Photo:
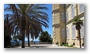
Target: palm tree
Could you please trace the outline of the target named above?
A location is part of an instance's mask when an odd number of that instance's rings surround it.
[[[4,46],[6,49],[9,45],[10,48],[10,45],[11,35],[13,31],[13,27],[12,22],[14,21],[10,21],[10,17],[11,18],[9,14],[5,14],[4,17]]]
[[[6,49],[9,45],[10,47],[10,32],[9,29],[10,31],[9,21],[8,16],[9,18],[8,14],[7,14],[4,20],[4,46]]]
[[[29,41],[29,30],[32,26],[34,29],[33,30],[36,30],[35,28],[41,28],[42,25],[46,27],[48,27],[47,21],[48,22],[48,15],[45,13],[44,12],[40,11],[41,9],[47,9],[47,8],[38,4],[38,5],[35,4],[34,6],[33,4],[9,4],[10,7],[5,10],[9,10],[13,12],[13,14],[12,15],[14,16],[11,19],[13,19],[14,22],[13,23],[14,24],[15,28],[14,28],[16,30],[17,33],[19,31],[22,37],[22,48],[24,48],[25,47],[25,42],[24,41],[25,41],[25,33],[28,36],[28,41]],[[38,33],[35,31],[35,36],[38,36],[36,35]],[[36,26],[36,24],[39,24],[40,26],[39,26],[38,25]],[[33,21],[31,21],[32,19]],[[18,31],[16,29],[18,29]],[[37,23],[35,24],[35,23]],[[34,27],[36,27],[34,28]],[[26,29],[26,28],[28,28]],[[38,30],[37,30],[38,31]]]
[[[77,38],[79,39],[80,49],[81,47],[81,34],[80,33],[81,25],[83,25],[83,20],[80,20],[80,18],[76,18],[73,23],[73,25],[75,25],[77,32]]]
[[[78,4],[76,4],[76,14],[77,18],[74,19],[73,25],[75,25],[77,32],[77,38],[79,39],[80,49],[81,47],[81,38],[80,33],[81,25],[83,25],[83,20],[80,20],[80,18],[78,18],[78,8]]]
[[[31,30],[30,34],[31,33],[31,38],[34,39],[34,37],[37,38],[39,35],[40,32],[42,32],[42,28],[41,27],[42,27],[42,24],[43,26],[48,27],[48,24],[46,22],[48,22],[48,14],[42,11],[42,10],[47,10],[48,8],[38,4],[38,5],[33,5],[32,8],[28,11],[28,13],[30,17],[30,20],[28,21],[28,26],[27,27],[28,27],[28,29],[26,29],[28,34],[27,37],[28,36],[28,46],[30,46],[30,43],[29,40],[30,38],[29,38],[29,30]],[[47,21],[45,22],[45,21]]]
[[[4,45],[6,45],[6,48],[8,44],[10,46],[11,35],[15,34],[16,32],[17,31],[13,29],[15,29],[13,22],[15,22],[11,19],[12,17],[13,16],[9,14],[5,14],[4,17]]]
[[[17,4],[9,4],[10,8],[8,8],[8,9],[13,11],[13,15],[14,15],[13,19],[15,22],[14,23],[17,28],[20,28],[20,32],[22,37],[22,48],[26,47],[25,46],[25,42],[24,44],[25,38],[25,32],[26,20],[28,16],[27,17],[27,12],[28,8],[29,8],[33,5],[30,5],[26,4],[28,5],[20,4],[15,5]]]
[[[21,34],[22,38],[22,48],[26,47],[25,46],[24,39],[25,41],[25,31],[26,19],[26,15],[27,15],[25,11],[27,10],[28,5],[25,5],[21,4],[23,5],[19,4],[20,5],[13,4],[9,4],[9,7],[5,10],[9,10],[13,12],[12,16],[13,14],[12,20],[13,18],[14,22],[13,24],[16,25],[14,26],[21,29],[19,30]],[[29,6],[30,8],[30,5]],[[15,30],[16,30],[16,29],[15,28]]]

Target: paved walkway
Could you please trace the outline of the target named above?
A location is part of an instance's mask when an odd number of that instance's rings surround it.
[[[65,46],[60,46],[53,44],[31,44],[30,47],[27,47],[27,44],[25,48],[70,48]],[[22,48],[20,47],[22,46],[18,47],[18,48]]]

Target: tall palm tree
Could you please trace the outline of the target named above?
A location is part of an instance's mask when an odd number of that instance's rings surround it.
[[[36,24],[42,25],[46,27],[48,27],[47,21],[48,22],[48,15],[45,13],[41,11],[40,11],[41,9],[48,9],[45,7],[38,4],[38,5],[35,4],[34,6],[33,4],[9,4],[10,7],[6,9],[12,11],[13,13],[12,15],[14,16],[12,18],[14,20],[14,23],[13,24],[15,25],[16,29],[14,28],[15,30],[18,29],[19,30],[22,37],[22,48],[24,48],[25,47],[25,42],[24,41],[25,41],[25,33],[28,36],[28,39],[29,39],[29,30],[31,26],[34,28],[34,30],[36,30],[35,28],[38,28],[42,26],[34,25],[36,23]],[[37,34],[37,32],[35,31],[35,34]],[[37,21],[37,23],[35,21]],[[33,21],[30,21],[33,20]],[[18,32],[18,31],[15,31]],[[28,28],[26,29],[26,28]],[[33,22],[33,23],[32,22]],[[34,22],[35,22],[35,23]],[[33,25],[34,25],[34,26]],[[38,27],[37,26],[38,26]],[[34,28],[35,27],[35,28]],[[38,31],[38,30],[37,31]]]
[[[47,10],[48,8],[39,4],[35,5],[37,4],[33,5],[31,9],[29,10],[28,11],[29,16],[30,18],[29,19],[31,20],[28,20],[28,27],[27,25],[28,29],[26,29],[28,34],[27,37],[28,35],[28,47],[30,45],[29,42],[30,44],[29,39],[30,39],[29,36],[29,30],[31,30],[30,34],[31,32],[31,37],[33,40],[35,36],[36,39],[39,35],[40,31],[42,32],[42,28],[41,27],[43,26],[48,27],[48,24],[45,22],[48,22],[48,14],[41,10]]]
[[[8,14],[7,14],[4,20],[4,46],[6,49],[9,45],[10,47],[10,32],[9,29],[10,31],[9,21],[8,16],[9,18]]]
[[[6,48],[8,44],[10,46],[11,35],[15,33],[14,27],[15,29],[13,22],[15,21],[11,20],[12,15],[8,14],[5,14],[4,17],[4,45],[6,45]]]
[[[81,47],[81,37],[80,33],[81,25],[83,25],[83,20],[80,20],[80,18],[78,18],[78,4],[76,4],[76,14],[77,18],[74,19],[73,25],[75,25],[77,32],[77,38],[79,39],[80,49]]]
[[[21,34],[22,38],[22,48],[26,47],[25,46],[24,39],[25,41],[25,28],[27,15],[26,13],[27,7],[28,9],[31,5],[18,4],[9,4],[9,8],[7,8],[7,10],[11,10],[13,12],[12,16],[13,15],[12,19],[14,20],[14,23],[17,28],[20,28],[20,30],[19,30]],[[16,29],[15,28],[15,30],[16,30]]]
[[[81,49],[81,34],[80,33],[81,25],[83,25],[83,20],[80,20],[80,18],[76,18],[73,23],[73,25],[75,25],[77,32],[77,37],[79,41],[80,47]]]

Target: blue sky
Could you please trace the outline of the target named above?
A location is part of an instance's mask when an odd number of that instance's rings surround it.
[[[49,25],[48,23],[49,27],[50,28],[45,28],[43,27],[44,32],[45,30],[46,32],[47,30],[52,37],[52,6],[53,5],[49,4],[45,6],[50,10],[48,10],[45,12],[48,14],[49,20]]]
[[[49,28],[42,27],[43,29],[43,31],[48,31],[48,32],[51,36],[52,38],[52,4],[46,4],[48,5],[44,5],[49,9],[45,11],[48,15],[49,19],[49,24],[48,22]],[[4,14],[11,13],[9,12],[4,12]],[[38,38],[33,41],[39,41]],[[6,6],[8,5],[4,5],[4,8],[8,7]],[[27,38],[25,38],[25,41],[27,41]]]
[[[42,27],[44,31],[48,31],[48,32],[51,36],[52,38],[52,4],[47,4],[46,7],[50,10],[44,11],[48,14],[49,20],[49,24],[48,22],[49,28]],[[37,41],[38,41],[38,37],[37,39],[34,40]]]

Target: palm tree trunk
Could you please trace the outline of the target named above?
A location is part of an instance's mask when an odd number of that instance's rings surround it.
[[[4,37],[4,48],[6,48],[10,47],[10,36],[8,35]]]
[[[28,47],[30,47],[30,42],[29,33],[28,36]]]
[[[81,41],[80,30],[79,31],[79,39],[80,49],[81,47]]]
[[[23,29],[22,34],[22,48],[25,48],[25,34]]]
[[[4,37],[4,46],[6,49],[9,45],[9,48],[11,44],[10,43],[11,38],[10,33],[10,28],[9,21],[8,17],[9,17],[7,13],[6,21],[7,19],[6,24],[7,22],[7,27],[3,28],[7,31],[3,34],[5,34]],[[8,33],[8,31],[9,31],[9,32]]]
[[[80,32],[80,28],[78,31],[79,41],[80,47],[81,49],[81,39]],[[78,16],[78,4],[76,4],[76,15]],[[79,17],[77,17],[77,18],[78,18]]]
[[[81,49],[81,41],[80,30],[78,30],[79,41],[79,45]]]
[[[27,31],[28,41],[28,47],[30,47],[30,43],[29,32],[29,20],[30,19],[26,18],[27,27]]]
[[[22,28],[22,30],[21,28],[22,32],[22,48],[25,48],[25,20],[23,15],[21,23],[22,22],[21,24]]]

